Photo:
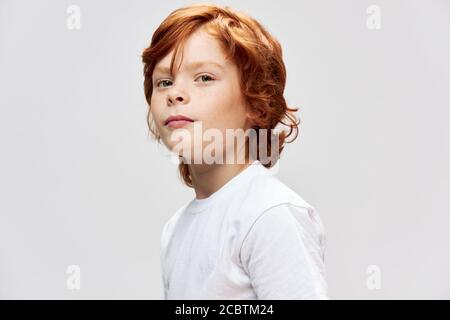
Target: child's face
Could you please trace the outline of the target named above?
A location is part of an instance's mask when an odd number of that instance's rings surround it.
[[[235,129],[240,128],[244,130],[250,127],[247,116],[245,104],[240,88],[238,67],[232,62],[227,60],[220,46],[219,42],[202,29],[199,29],[189,37],[185,43],[182,65],[178,71],[177,68],[181,59],[181,52],[178,53],[174,66],[174,78],[171,77],[168,70],[173,53],[171,52],[156,64],[152,79],[153,83],[153,90],[151,100],[151,111],[158,131],[165,145],[170,149],[178,143],[170,139],[171,134],[177,129],[169,127],[164,124],[169,116],[181,114],[201,123],[203,132],[210,128],[220,129],[225,144],[225,129]],[[190,131],[192,137],[194,123],[191,122],[181,127]],[[212,62],[220,65],[208,64],[197,66],[190,65],[198,62]],[[203,142],[203,146],[207,145],[212,142]]]

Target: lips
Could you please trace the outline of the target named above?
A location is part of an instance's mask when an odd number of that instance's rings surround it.
[[[174,115],[169,117],[168,117],[164,125],[167,126],[179,125],[183,124],[183,125],[188,123],[190,122],[194,122],[194,120],[186,116],[182,115]]]

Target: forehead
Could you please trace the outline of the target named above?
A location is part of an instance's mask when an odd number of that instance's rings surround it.
[[[219,41],[202,28],[200,28],[187,38],[184,44],[184,47],[180,47],[174,65],[175,71],[182,62],[181,69],[185,66],[190,66],[195,67],[204,64],[214,65],[217,67],[226,67],[230,62],[226,60],[226,56],[221,47]],[[173,50],[157,63],[155,67],[155,72],[162,71],[167,71],[170,66],[171,60],[175,50]]]

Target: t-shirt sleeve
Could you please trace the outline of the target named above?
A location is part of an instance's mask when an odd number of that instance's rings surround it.
[[[243,242],[241,248],[241,260],[243,267],[248,274],[258,299],[328,299],[325,275],[324,257],[325,243],[323,226],[318,215],[312,210],[286,203],[274,206],[262,213],[253,224]]]

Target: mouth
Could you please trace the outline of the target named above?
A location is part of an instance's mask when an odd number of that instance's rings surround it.
[[[194,122],[194,120],[190,118],[183,115],[174,115],[176,116],[171,116],[166,120],[164,125],[170,128],[179,128],[184,126],[190,123]]]

